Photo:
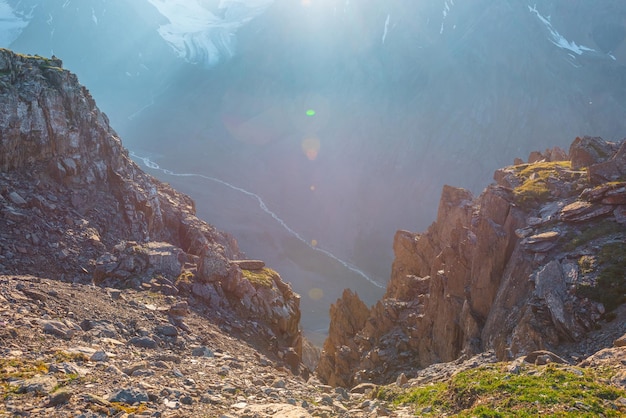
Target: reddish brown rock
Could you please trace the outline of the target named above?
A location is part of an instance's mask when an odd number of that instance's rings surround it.
[[[610,158],[604,161],[589,166],[588,171],[589,177],[592,184],[599,184],[621,180],[626,176],[626,142],[624,142],[613,155],[611,154]]]
[[[605,141],[599,137],[594,137],[584,136],[583,138],[577,137],[571,145],[569,151],[569,157],[572,164],[572,168],[576,170],[590,166],[607,160],[613,155],[616,150],[615,144]]]
[[[333,386],[352,387],[354,366],[359,363],[360,355],[357,345],[353,339],[364,326],[370,312],[366,305],[361,301],[357,294],[346,289],[340,299],[331,306],[329,335],[324,344],[320,361],[316,370],[321,379],[328,384]]]
[[[360,329],[332,326],[320,363],[320,377],[331,384],[352,385],[364,382],[392,382],[400,373],[417,374],[419,369],[435,363],[450,361],[492,349],[499,360],[512,359],[522,354],[580,341],[592,330],[602,314],[598,303],[576,293],[579,284],[593,284],[595,279],[579,268],[580,254],[594,254],[603,244],[616,242],[619,227],[605,242],[599,237],[572,240],[583,230],[593,227],[604,218],[626,219],[623,207],[604,203],[619,202],[623,193],[623,183],[610,183],[579,193],[590,184],[579,172],[538,163],[536,178],[547,177],[551,194],[547,201],[538,200],[536,207],[522,208],[517,205],[514,189],[521,184],[519,168],[509,167],[500,170],[494,175],[499,185],[491,185],[475,200],[468,191],[448,186],[443,189],[436,221],[422,234],[398,230],[394,240],[394,258],[391,277],[384,297],[372,307]],[[577,168],[611,158],[617,146],[597,138],[579,139],[571,146]],[[333,321],[342,324],[354,318],[347,302],[333,306]],[[555,150],[535,157],[545,161],[564,158],[564,153]],[[555,361],[550,355],[542,354],[542,362]],[[356,308],[361,316],[366,308]],[[626,240],[626,230],[619,237]]]
[[[578,200],[564,207],[560,213],[560,218],[565,221],[572,222],[584,222],[607,215],[613,211],[613,206],[607,205],[595,204]]]
[[[15,54],[7,50],[0,50],[2,87],[0,95],[0,191],[2,198],[0,208],[0,235],[1,271],[16,271],[47,275],[48,271],[67,280],[95,282],[106,286],[156,292],[188,298],[192,309],[210,309],[218,317],[228,317],[234,323],[244,323],[253,318],[256,332],[267,345],[301,354],[301,342],[299,298],[277,273],[268,286],[255,286],[245,279],[240,268],[228,260],[241,259],[236,240],[197,218],[194,200],[142,171],[133,161],[86,88],[80,85],[75,75],[66,70],[50,66],[61,61]],[[7,258],[5,242],[13,243]],[[262,262],[248,263],[248,268],[258,267]],[[172,318],[183,313],[173,309]],[[176,325],[185,330],[185,324],[179,321]],[[29,259],[26,263],[20,260],[22,254]]]

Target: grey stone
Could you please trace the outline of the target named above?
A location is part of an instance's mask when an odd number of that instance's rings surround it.
[[[351,393],[362,394],[369,392],[375,389],[376,385],[372,383],[361,383],[354,387],[350,390]]]
[[[149,398],[148,394],[145,390],[137,388],[119,389],[108,397],[109,402],[118,402],[127,404],[131,405],[137,403],[144,402],[148,402]]]
[[[62,389],[52,394],[46,406],[49,407],[53,407],[64,404],[68,403],[72,397],[73,393],[66,389]]]
[[[157,342],[153,339],[149,337],[145,336],[143,337],[134,337],[129,340],[129,344],[139,347],[144,348],[148,348],[153,349],[157,347]]]
[[[98,362],[104,362],[108,360],[108,355],[105,351],[101,350],[97,350],[99,351],[94,352],[90,358],[91,361]]]
[[[43,321],[43,329],[44,333],[51,334],[60,338],[66,339],[70,340],[75,333],[75,330],[71,329],[65,324],[62,322],[49,320],[51,321]]]
[[[18,386],[17,393],[34,393],[40,395],[46,395],[52,391],[58,383],[57,379],[53,376],[46,375],[44,376],[39,376],[28,379],[21,382],[16,386]]]
[[[27,202],[21,195],[16,192],[10,192],[8,196],[10,201],[14,204],[18,206],[23,206],[27,205]]]
[[[241,269],[246,270],[260,270],[265,267],[265,262],[264,262],[260,260],[231,260],[231,264],[232,263],[240,267]]]
[[[192,356],[199,357],[214,357],[214,352],[207,347],[203,346],[200,347],[197,347],[192,350]]]
[[[161,335],[170,337],[174,337],[178,336],[178,330],[175,326],[169,325],[161,325],[156,327],[156,333]]]

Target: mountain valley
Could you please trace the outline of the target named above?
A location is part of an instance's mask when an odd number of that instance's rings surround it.
[[[370,308],[349,288],[330,308],[331,327],[321,353],[302,335],[300,296],[267,261],[245,258],[233,237],[196,217],[197,202],[139,169],[89,92],[59,59],[23,55],[0,49],[0,377],[0,416],[286,417],[535,416],[621,416],[626,414],[626,250],[626,141],[613,142],[590,136],[576,137],[567,152],[557,147],[534,153],[494,172],[495,181],[476,199],[469,190],[444,186],[435,222],[422,234],[401,230],[395,234],[393,270],[383,298]]]
[[[284,274],[302,296],[301,307],[306,314],[305,333],[320,341],[319,331],[328,328],[327,306],[341,296],[344,287],[356,288],[369,306],[381,298],[391,271],[395,230],[424,230],[436,215],[442,185],[454,184],[478,194],[490,181],[489,173],[547,145],[566,148],[577,135],[597,135],[614,142],[624,137],[624,5],[621,1],[547,0],[386,2],[333,0],[289,1],[153,1],[91,0],[79,1],[4,0],[1,30],[6,47],[25,53],[60,57],[90,90],[130,150],[175,173],[188,173],[216,178],[261,197],[269,209],[310,245],[295,243],[278,222],[255,222],[265,216],[254,200],[241,195],[228,201],[226,190],[208,190],[208,184],[145,169],[195,198],[200,217],[235,235],[242,251],[252,258],[261,258]],[[327,251],[383,286],[377,286],[329,258],[311,266],[301,259],[318,259],[318,248]],[[252,220],[243,229],[241,220]]]

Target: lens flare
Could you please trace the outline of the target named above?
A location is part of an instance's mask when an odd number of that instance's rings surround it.
[[[316,112],[316,111],[312,109],[308,109],[306,112],[306,115],[310,117],[315,116]]]
[[[314,161],[317,157],[319,153],[320,147],[320,140],[317,138],[305,138],[302,142],[301,146],[304,153],[309,160]]]
[[[309,290],[308,295],[312,300],[319,300],[323,298],[324,294],[322,289],[318,288],[313,288]]]
[[[316,190],[316,186],[315,185],[311,185],[310,188],[311,191],[315,191]]]
[[[311,242],[311,246],[316,247],[318,245],[318,241],[314,239]]]

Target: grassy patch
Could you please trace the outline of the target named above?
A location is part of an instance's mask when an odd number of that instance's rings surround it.
[[[74,352],[58,351],[54,353],[54,358],[56,362],[75,362],[80,363],[89,361],[89,357],[85,354],[80,352]]]
[[[451,409],[453,404],[447,393],[447,389],[448,387],[446,383],[436,383],[421,387],[417,387],[406,393],[400,395],[395,398],[393,404],[400,405],[412,404],[417,406],[416,411],[422,414],[438,414],[444,411]]]
[[[136,405],[131,406],[118,402],[111,402],[112,408],[115,413],[123,412],[127,414],[139,414],[147,410],[147,405],[143,403]]]
[[[626,412],[626,408],[614,402],[618,398],[626,396],[626,392],[609,385],[604,378],[597,376],[593,370],[553,364],[546,366],[523,366],[519,373],[509,373],[504,364],[494,364],[461,372],[452,377],[448,382],[413,388],[402,393],[392,393],[391,397],[396,404],[415,406],[416,412],[423,416],[436,416],[456,414],[460,417],[528,417],[541,415],[571,417],[580,416],[622,416]],[[385,394],[379,390],[378,394],[388,398],[390,394]]]
[[[60,67],[48,65],[41,65],[40,68],[46,70],[50,70],[58,72],[63,72],[64,70]]]
[[[550,182],[558,183],[558,180],[571,181],[583,176],[585,172],[571,171],[571,161],[557,161],[553,162],[540,162],[515,166],[516,171],[515,174],[521,182],[520,186],[513,190],[516,201],[520,206],[527,207],[535,205],[539,203],[548,201],[551,197],[553,192]]]
[[[179,287],[184,286],[189,286],[193,283],[194,279],[194,275],[191,271],[185,270],[180,273],[175,282],[175,286]]]
[[[582,284],[578,287],[577,292],[580,296],[586,297],[603,304],[608,312],[613,310],[623,303],[626,303],[626,243],[620,242],[613,242],[602,247],[597,256],[597,263],[599,271],[595,285]]]
[[[584,255],[579,258],[578,263],[579,268],[582,274],[589,274],[593,272],[595,269],[596,264],[596,260],[594,256]]]
[[[0,380],[5,381],[13,378],[24,379],[30,378],[36,375],[45,374],[48,372],[48,365],[42,361],[38,360],[28,360],[22,359],[10,358],[8,359],[0,359]]]
[[[10,383],[12,380],[19,379],[28,379],[38,375],[42,375],[48,373],[48,367],[43,361],[37,360],[29,360],[13,358],[2,358],[0,361],[0,399],[5,400],[9,399],[12,395],[17,395],[19,387]]]
[[[273,287],[274,281],[278,279],[279,277],[278,273],[274,270],[270,268],[265,267],[259,270],[242,270],[243,276],[248,280],[256,287],[265,287],[269,288]]]

